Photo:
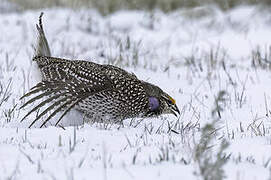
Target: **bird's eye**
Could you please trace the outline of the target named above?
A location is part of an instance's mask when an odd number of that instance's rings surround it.
[[[168,103],[172,105],[174,105],[176,102],[174,98],[173,100],[173,98],[169,96]]]
[[[167,99],[167,103],[171,105],[173,105],[173,102],[169,99]]]
[[[155,111],[159,108],[160,104],[158,99],[155,97],[149,97],[149,106],[151,111]]]
[[[175,105],[176,103],[175,99],[174,99],[168,95],[162,96],[164,95],[160,96],[164,99],[164,102],[165,100],[168,105]]]

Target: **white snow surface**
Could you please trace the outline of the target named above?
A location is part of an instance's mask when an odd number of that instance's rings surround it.
[[[227,153],[231,155],[227,164],[224,168],[227,180],[261,180],[270,178],[271,140],[270,130],[271,126],[270,110],[271,104],[271,82],[270,63],[253,66],[253,52],[259,51],[263,59],[270,61],[271,27],[271,15],[269,11],[258,7],[241,7],[223,13],[214,7],[204,7],[191,10],[179,10],[166,14],[159,11],[150,12],[138,11],[122,11],[106,16],[102,16],[94,10],[48,9],[0,14],[0,80],[2,92],[0,96],[0,127],[0,179],[18,179],[22,180],[37,179],[104,179],[121,180],[138,179],[142,180],[161,179],[200,179],[193,173],[198,170],[194,158],[194,149],[200,134],[198,129],[213,120],[212,112],[215,107],[215,101],[220,91],[226,91],[225,101],[220,104],[223,108],[218,123],[218,135],[213,147],[220,145],[221,137],[226,138],[230,144]],[[35,25],[42,10],[45,14],[43,20],[45,30],[53,56],[74,59],[83,59],[104,64],[113,64],[135,74],[139,78],[157,85],[174,98],[181,112],[179,119],[169,114],[155,118],[125,120],[123,125],[91,124],[82,124],[82,115],[74,111],[68,114],[62,122],[65,129],[48,125],[44,128],[27,128],[35,114],[24,121],[19,122],[29,109],[18,109],[22,103],[19,98],[40,80],[33,71],[32,58],[36,35]],[[173,128],[174,132],[169,130],[169,125]],[[10,97],[3,101],[6,96]]]

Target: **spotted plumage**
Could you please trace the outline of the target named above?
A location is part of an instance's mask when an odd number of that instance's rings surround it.
[[[52,118],[58,113],[62,114],[55,125],[57,125],[61,120],[71,109],[75,109],[83,113],[90,119],[94,121],[105,122],[120,122],[126,118],[154,116],[162,114],[179,112],[174,100],[169,95],[162,91],[159,87],[138,79],[135,75],[128,72],[120,68],[110,65],[103,65],[81,60],[70,60],[51,57],[50,50],[44,34],[41,19],[41,13],[39,26],[37,25],[39,36],[36,52],[33,60],[37,65],[41,73],[42,81],[25,94],[22,98],[31,97],[22,107],[22,108],[40,99],[44,99],[25,115],[24,119],[40,108],[49,105],[36,118],[30,125],[30,127],[48,113],[48,117],[43,121],[41,127],[45,125]]]

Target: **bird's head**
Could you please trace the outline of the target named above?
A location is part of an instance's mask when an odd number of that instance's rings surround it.
[[[170,96],[158,87],[149,83],[145,82],[144,83],[144,87],[147,93],[149,103],[148,104],[148,110],[149,108],[148,116],[152,116],[164,114],[172,114],[176,116],[176,118],[179,113],[180,115],[180,112],[176,104],[176,101]]]

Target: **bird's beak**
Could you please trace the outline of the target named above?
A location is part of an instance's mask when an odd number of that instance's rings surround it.
[[[172,107],[171,105],[171,113],[175,115],[177,118],[179,114],[180,116],[180,112],[176,104],[175,103]]]

